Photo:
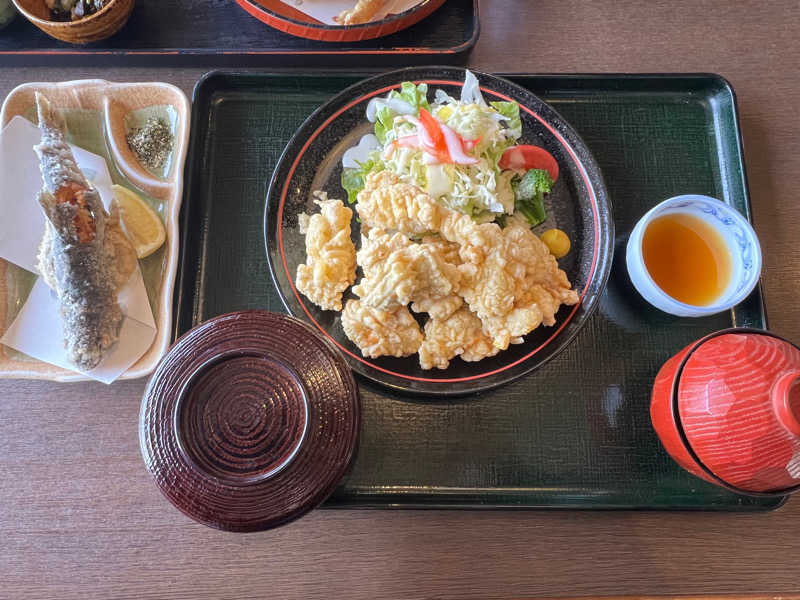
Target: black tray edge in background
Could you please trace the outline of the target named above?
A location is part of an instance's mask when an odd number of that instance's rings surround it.
[[[418,48],[409,46],[384,48],[377,47],[381,39],[373,40],[375,47],[331,43],[306,49],[288,48],[267,48],[256,50],[241,48],[182,48],[166,47],[157,49],[109,48],[100,42],[89,47],[73,46],[58,48],[11,50],[0,49],[0,62],[9,67],[65,66],[80,67],[114,66],[139,67],[228,68],[235,69],[257,67],[303,68],[312,65],[314,69],[322,67],[358,68],[366,71],[441,62],[464,65],[480,34],[479,1],[473,0],[469,32],[459,44],[452,46]],[[15,19],[24,20],[23,15],[17,15]],[[310,44],[319,44],[311,40],[305,40]]]
[[[381,509],[498,509],[527,510],[536,509],[559,510],[658,510],[694,512],[762,512],[775,510],[784,505],[788,497],[777,497],[769,503],[735,505],[723,502],[698,506],[653,506],[645,504],[614,505],[613,500],[589,505],[568,495],[557,503],[539,504],[536,498],[518,499],[507,498],[502,502],[493,501],[467,490],[444,493],[413,487],[405,490],[401,487],[388,495],[353,489],[346,498],[332,497],[323,507],[338,509],[356,508]],[[751,207],[736,97],[732,85],[723,77],[714,73],[559,74],[497,73],[523,86],[531,85],[533,80],[559,82],[561,90],[568,81],[578,84],[579,80],[618,78],[646,80],[658,89],[658,81],[663,80],[665,85],[676,78],[697,80],[698,86],[713,80],[719,89],[730,97],[738,156],[735,166],[741,175],[735,184],[742,192],[735,207],[751,220]],[[213,91],[225,87],[225,79],[232,78],[240,87],[243,79],[255,89],[264,77],[294,74],[304,77],[325,76],[357,77],[373,75],[369,71],[345,73],[325,73],[287,69],[275,69],[261,73],[222,70],[209,72],[198,81],[193,91],[192,129],[189,150],[192,157],[208,143],[207,127],[201,127],[209,114],[209,107],[214,101]],[[188,237],[182,237],[179,258],[180,269],[174,295],[175,315],[173,337],[177,337],[192,327],[199,308],[197,269],[200,263],[200,247]],[[185,171],[184,198],[180,219],[182,231],[198,231],[197,211],[201,208],[190,201],[193,191],[208,185],[201,166],[188,161]],[[749,297],[730,312],[733,326],[767,328],[766,313],[760,281]]]
[[[629,511],[636,512],[654,511],[678,513],[682,512],[689,513],[705,512],[720,513],[768,513],[783,507],[789,499],[789,495],[765,499],[773,504],[753,505],[736,509],[729,504],[711,505],[692,507],[656,507],[644,504],[637,506],[629,505],[625,506],[597,503],[588,506],[586,502],[565,502],[559,505],[527,502],[511,503],[488,503],[476,494],[450,495],[441,494],[441,500],[436,498],[437,494],[418,491],[413,493],[394,493],[389,501],[386,496],[375,494],[351,494],[346,502],[333,496],[319,507],[323,509],[346,510],[360,509],[377,510],[471,510],[490,511],[494,510],[529,511],[535,510],[550,511],[594,511],[617,512]]]

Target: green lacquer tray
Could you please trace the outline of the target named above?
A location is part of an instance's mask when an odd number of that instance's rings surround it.
[[[703,509],[710,510],[767,510],[782,505],[783,498],[743,498],[684,473],[663,451],[649,421],[650,384],[662,363],[685,345],[712,331],[732,326],[767,327],[760,289],[732,311],[703,319],[682,319],[664,314],[644,303],[629,283],[624,262],[624,244],[637,219],[658,201],[683,193],[706,194],[725,200],[749,217],[750,211],[734,94],[726,80],[714,75],[517,75],[509,77],[550,103],[576,128],[600,164],[612,201],[616,231],[616,258],[609,283],[596,314],[565,351],[531,374],[488,393],[448,400],[399,396],[361,380],[362,420],[359,449],[352,469],[326,506],[366,507]],[[263,216],[267,184],[283,148],[302,121],[323,102],[361,77],[354,75],[280,73],[246,74],[215,72],[198,82],[194,94],[190,158],[187,162],[182,220],[182,253],[175,298],[175,337],[214,315],[247,308],[284,309],[270,278],[263,242]]]

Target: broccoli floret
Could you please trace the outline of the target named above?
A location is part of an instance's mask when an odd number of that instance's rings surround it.
[[[515,195],[515,209],[526,217],[532,227],[543,222],[547,217],[544,205],[544,196],[551,191],[554,182],[546,170],[540,169],[529,169],[522,178],[512,183]]]

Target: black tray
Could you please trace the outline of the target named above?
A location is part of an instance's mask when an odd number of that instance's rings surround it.
[[[309,40],[289,35],[268,26],[249,15],[232,0],[140,0],[135,6],[129,21],[119,33],[106,40],[85,46],[75,46],[50,38],[20,15],[5,29],[0,31],[0,64],[6,66],[115,65],[159,67],[163,66],[234,67],[270,66],[352,66],[371,67],[428,63],[463,63],[479,35],[478,0],[449,0],[426,19],[409,28],[386,37],[354,43],[332,43]]]
[[[642,301],[629,282],[624,263],[624,244],[636,220],[659,200],[682,193],[702,193],[723,199],[749,217],[750,212],[734,95],[726,81],[715,75],[607,75],[543,76],[521,75],[510,78],[548,101],[575,127],[601,165],[611,198],[617,234],[615,263],[609,283],[594,317],[564,352],[536,372],[495,390],[465,398],[440,400],[400,396],[361,381],[362,425],[359,450],[351,472],[329,501],[328,506],[413,507],[520,507],[763,510],[780,506],[782,499],[742,497],[700,480],[680,469],[662,450],[649,421],[649,387],[660,365],[686,344],[712,331],[732,326],[767,326],[760,289],[732,311],[701,319],[682,319],[659,312]],[[246,308],[284,309],[270,278],[263,246],[262,219],[267,184],[279,154],[296,128],[321,103],[359,78],[349,75],[214,73],[203,79],[195,88],[190,156],[186,166],[181,267],[176,287],[175,336],[213,315]]]

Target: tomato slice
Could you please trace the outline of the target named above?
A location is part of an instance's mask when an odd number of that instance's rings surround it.
[[[547,151],[541,147],[530,145],[518,145],[507,149],[503,154],[498,164],[501,169],[525,170],[534,169],[542,169],[546,170],[554,181],[558,179],[559,171],[558,164],[552,155]]]

